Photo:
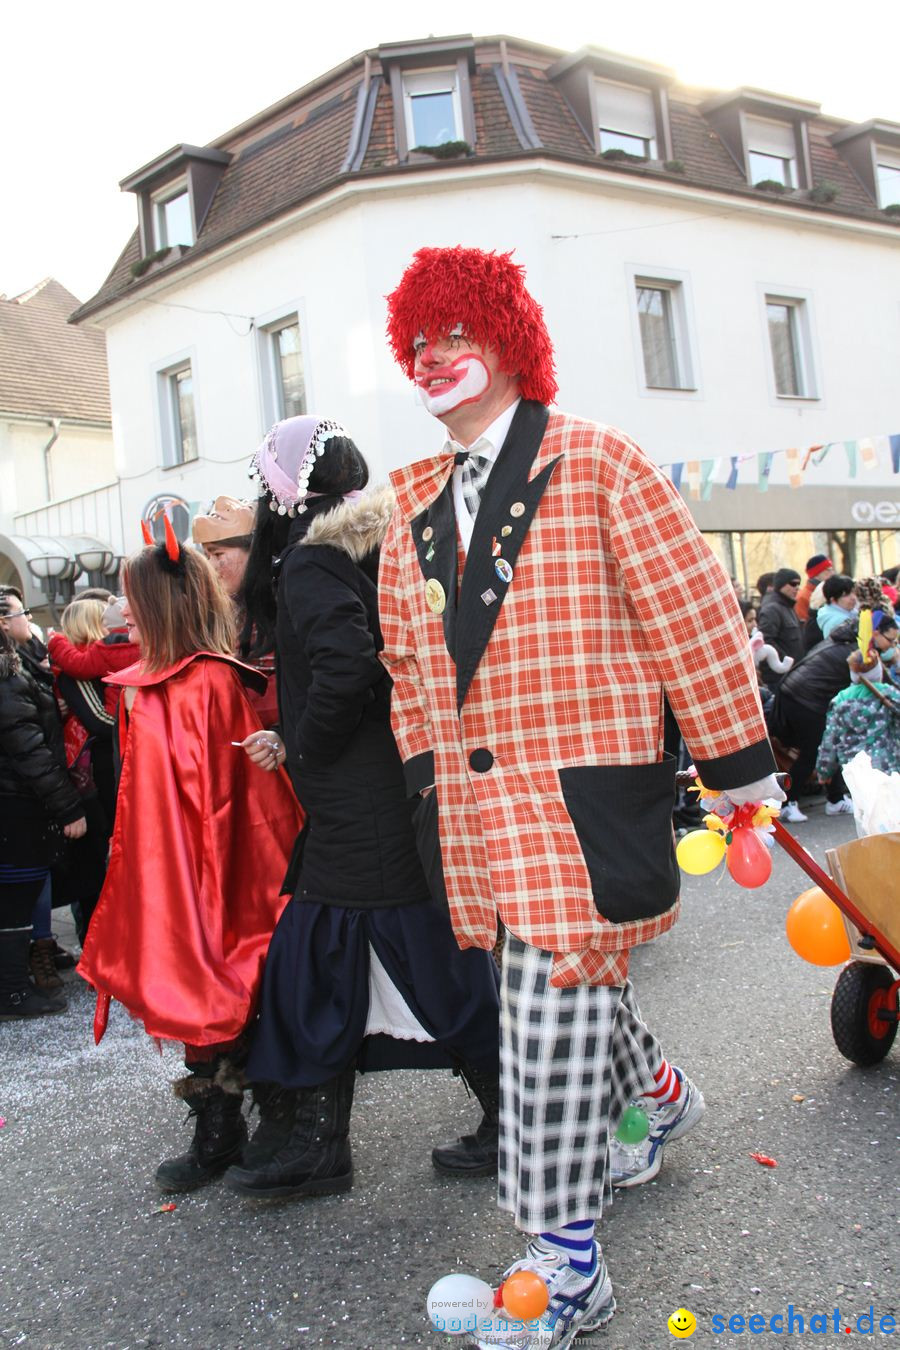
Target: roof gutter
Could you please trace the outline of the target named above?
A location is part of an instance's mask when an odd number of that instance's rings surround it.
[[[52,433],[49,439],[42,449],[44,466],[45,488],[47,499],[53,500],[51,450],[59,437],[62,425],[62,418],[50,418],[47,424],[52,428]]]

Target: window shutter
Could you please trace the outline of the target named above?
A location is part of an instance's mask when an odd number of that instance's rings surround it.
[[[783,159],[796,159],[797,149],[793,124],[776,122],[761,118],[747,117],[746,122],[747,145],[749,150]]]
[[[605,80],[596,80],[598,119],[599,127],[621,132],[652,141],[656,140],[656,118],[652,93],[646,89]]]

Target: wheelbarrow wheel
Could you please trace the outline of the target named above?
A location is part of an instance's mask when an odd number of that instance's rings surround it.
[[[871,1066],[883,1060],[892,1046],[897,1030],[897,1020],[885,1020],[878,1017],[880,1010],[897,1011],[888,1007],[887,994],[893,983],[891,972],[886,965],[857,961],[847,965],[838,978],[831,1005],[831,1021],[833,1036],[838,1049],[847,1059],[863,1067]]]

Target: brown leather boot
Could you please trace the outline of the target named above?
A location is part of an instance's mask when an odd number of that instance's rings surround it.
[[[55,941],[52,937],[36,940],[31,943],[29,958],[29,972],[34,983],[38,989],[48,993],[55,993],[63,988],[63,982],[57,972],[55,961]]]

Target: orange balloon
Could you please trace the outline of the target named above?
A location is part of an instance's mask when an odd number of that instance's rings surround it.
[[[813,887],[800,894],[787,912],[786,927],[788,941],[797,954],[809,963],[820,966],[832,966],[841,964],[850,958],[851,950],[839,909],[821,888]]]
[[[549,1290],[544,1280],[535,1272],[523,1269],[515,1272],[502,1284],[503,1307],[514,1319],[531,1320],[540,1317],[549,1305]]]

